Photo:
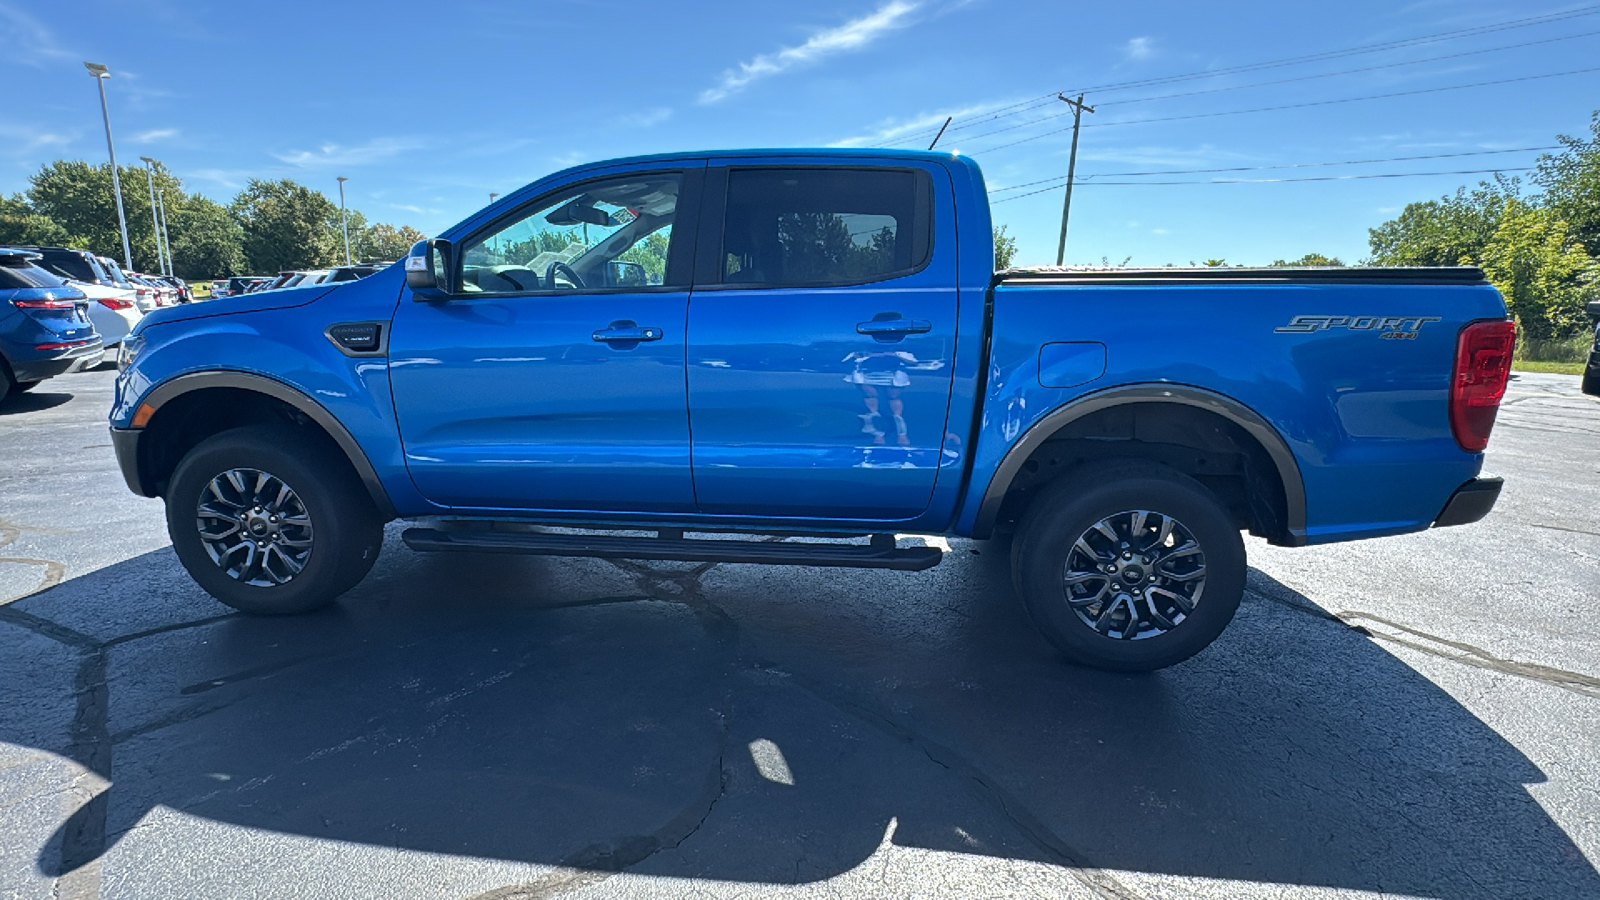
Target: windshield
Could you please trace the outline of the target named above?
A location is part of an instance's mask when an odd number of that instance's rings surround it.
[[[120,267],[115,261],[108,258],[100,258],[101,263],[110,278],[113,285],[130,290],[133,286],[125,276]]]

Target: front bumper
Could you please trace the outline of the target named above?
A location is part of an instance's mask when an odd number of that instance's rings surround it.
[[[1494,507],[1503,486],[1503,479],[1496,476],[1482,476],[1466,482],[1455,491],[1434,522],[1434,527],[1445,527],[1475,523],[1484,518]]]
[[[139,465],[139,444],[143,431],[139,429],[121,429],[112,427],[110,433],[113,448],[121,472],[130,490],[137,495],[151,497],[156,496],[154,490],[146,486],[142,477]]]

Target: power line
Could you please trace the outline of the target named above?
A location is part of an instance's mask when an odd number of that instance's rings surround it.
[[[1084,182],[1085,185],[1104,186],[1135,186],[1142,185],[1161,186],[1184,185],[1239,184],[1257,184],[1377,179],[1516,172],[1529,171],[1532,167],[1436,172],[1388,173],[1269,179],[1225,179],[1209,180],[1109,182]],[[991,205],[1015,200],[1057,189],[1053,186],[993,201]]]
[[[1235,66],[1097,86],[1050,92],[992,110],[963,117],[951,130],[957,131],[996,119],[1053,104],[1058,93],[1103,92],[1208,78],[1346,57],[1518,29],[1583,17],[1600,13],[1600,3],[1570,10],[1397,40]],[[901,136],[900,140],[932,134],[934,129],[929,128]]]
[[[1568,40],[1600,34],[1600,30],[1577,34],[1440,56],[1357,68],[1303,76],[1171,94],[1117,100],[1101,101],[1100,105],[1115,105],[1173,99],[1327,78],[1453,59]],[[1043,116],[1033,120],[967,136],[971,140],[1033,126],[1071,113],[1065,112]]]
[[[1313,107],[1426,94],[1545,79],[1600,71],[1600,66],[1562,72],[1398,92],[1255,108],[1111,122],[1089,123],[1082,127],[1106,127],[1199,119]],[[1063,127],[971,153],[991,152],[1071,130]]]
[[[1202,169],[1096,173],[1079,177],[1085,179],[1097,178],[1189,174],[1199,174],[1320,167],[1439,159],[1563,149],[1560,144],[1536,147],[1437,154],[1341,161],[1233,167]],[[1066,176],[1054,176],[1044,179],[990,190],[990,194],[1000,193],[1050,183],[1054,188],[1064,182]]]

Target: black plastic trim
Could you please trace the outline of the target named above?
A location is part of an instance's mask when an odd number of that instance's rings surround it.
[[[150,391],[141,401],[141,406],[149,405],[156,411],[172,399],[195,390],[211,388],[231,388],[254,391],[284,402],[309,418],[329,434],[351,464],[381,515],[386,519],[394,519],[397,513],[373,467],[358,443],[338,419],[304,393],[282,382],[264,376],[241,372],[215,371],[188,374],[167,381]],[[144,484],[140,475],[138,488],[130,481],[136,493],[154,497],[154,486]]]
[[[138,451],[142,430],[118,428],[109,428],[113,449],[121,472],[128,487],[134,494],[149,497],[155,496],[153,489],[147,488],[143,482],[142,475],[138,462]]]
[[[1001,270],[995,277],[995,284],[1058,284],[1141,285],[1156,283],[1386,284],[1487,285],[1488,281],[1482,270],[1475,267],[1298,267],[1232,268],[1228,267],[1093,269],[1074,269],[1067,266]]]
[[[893,545],[893,535],[874,535],[870,545],[687,539],[678,536],[684,529],[672,529],[669,537],[631,537],[597,534],[476,531],[447,531],[420,527],[408,529],[401,536],[411,549],[423,552],[491,552],[512,554],[737,563],[883,569],[918,571],[933,567],[941,561],[944,552],[933,546],[898,548]]]
[[[1275,466],[1285,497],[1286,535],[1274,543],[1289,546],[1303,546],[1306,542],[1305,491],[1297,461],[1282,437],[1267,420],[1244,405],[1223,395],[1197,387],[1159,383],[1114,387],[1085,396],[1044,416],[1015,442],[995,470],[974,523],[974,537],[985,538],[990,535],[1009,487],[1025,462],[1039,446],[1072,421],[1107,408],[1133,403],[1175,403],[1207,410],[1222,416],[1240,427],[1263,447]]]
[[[1464,483],[1452,495],[1434,522],[1432,527],[1448,527],[1475,523],[1487,516],[1496,503],[1503,486],[1503,479],[1497,476],[1482,476]]]

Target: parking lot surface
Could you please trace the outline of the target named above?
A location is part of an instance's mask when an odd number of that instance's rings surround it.
[[[0,896],[15,897],[904,897],[1600,897],[1600,401],[1578,394],[1576,377],[1520,375],[1513,380],[1486,463],[1508,481],[1498,507],[1484,523],[1377,541],[1288,551],[1250,540],[1251,584],[1233,627],[1196,659],[1150,676],[1114,675],[1065,666],[1033,632],[1011,590],[1004,545],[953,540],[944,564],[922,573],[411,554],[392,531],[373,575],[329,611],[287,619],[244,618],[210,599],[184,574],[166,541],[161,503],[125,491],[104,430],[113,373],[100,371],[57,378],[0,408],[0,808]]]

